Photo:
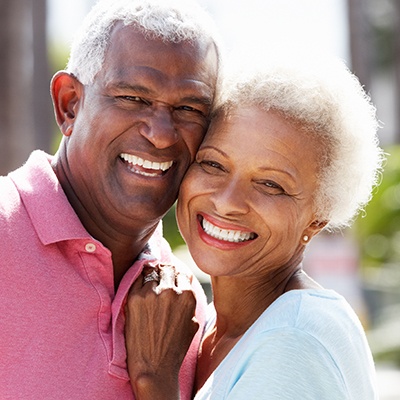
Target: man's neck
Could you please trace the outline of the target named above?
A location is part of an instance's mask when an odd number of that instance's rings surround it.
[[[146,245],[158,226],[159,220],[152,220],[147,223],[136,221],[136,226],[123,226],[117,227],[115,223],[99,212],[94,205],[88,205],[81,202],[70,181],[62,163],[60,159],[53,164],[53,168],[64,191],[67,197],[69,202],[86,230],[92,237],[102,243],[112,254],[115,288],[117,288],[122,278],[126,272],[132,265]]]

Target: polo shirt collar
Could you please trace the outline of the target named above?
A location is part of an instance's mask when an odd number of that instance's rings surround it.
[[[91,235],[85,229],[68,200],[51,166],[51,162],[53,157],[40,150],[35,150],[30,156],[27,161],[23,166],[8,175],[13,180],[40,240],[45,245],[63,241],[82,239],[92,239]],[[162,239],[162,220],[147,244],[137,259],[148,261],[156,259],[160,259],[160,243]]]
[[[75,239],[86,239],[91,237],[83,226],[68,200],[51,166],[52,157],[44,152],[36,149],[30,156],[25,165],[10,173],[9,176],[13,181],[16,186],[24,205],[41,242],[45,245],[61,241]]]

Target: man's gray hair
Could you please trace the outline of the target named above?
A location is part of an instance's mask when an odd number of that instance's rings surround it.
[[[213,20],[199,4],[191,0],[100,0],[92,9],[86,17],[73,42],[67,67],[67,71],[73,74],[84,84],[91,84],[95,76],[101,69],[105,58],[105,54],[110,40],[112,30],[117,22],[121,22],[125,25],[133,25],[146,36],[150,38],[159,38],[167,42],[180,42],[185,41],[196,43],[206,39],[215,43],[216,49],[220,56],[220,38]]]

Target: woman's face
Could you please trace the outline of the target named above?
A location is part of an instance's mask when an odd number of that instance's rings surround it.
[[[318,142],[273,111],[266,112],[256,107],[242,107],[230,113],[229,117],[220,116],[213,121],[201,147],[181,186],[177,210],[179,228],[197,265],[205,272],[213,276],[258,274],[267,272],[285,265],[297,264],[303,251],[302,237],[306,234],[310,237],[315,233],[317,224],[313,212],[313,195],[317,186],[317,164],[319,149]]]

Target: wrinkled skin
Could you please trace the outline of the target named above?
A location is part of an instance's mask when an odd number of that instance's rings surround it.
[[[154,400],[179,399],[179,384],[178,379],[180,367],[192,340],[199,327],[194,317],[196,302],[190,287],[190,278],[182,274],[176,276],[174,266],[161,266],[160,282],[154,281],[143,284],[143,277],[139,278],[132,287],[129,294],[126,307],[126,344],[128,356],[128,368],[133,388],[138,400],[149,399]]]

